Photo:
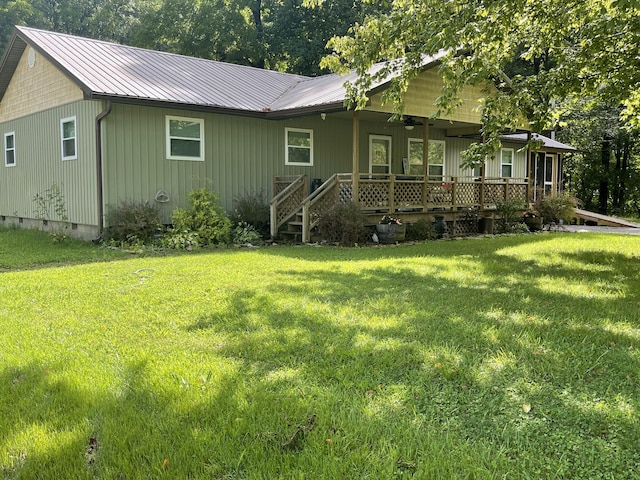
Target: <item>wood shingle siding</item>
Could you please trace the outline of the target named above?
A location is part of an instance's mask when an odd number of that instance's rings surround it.
[[[0,123],[22,117],[82,99],[84,94],[78,87],[44,57],[32,50],[34,57],[33,67],[29,66],[28,58],[31,47],[27,47],[22,56],[4,95],[5,101],[0,102]]]

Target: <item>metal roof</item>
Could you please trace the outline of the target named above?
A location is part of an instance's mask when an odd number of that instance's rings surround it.
[[[546,150],[553,150],[567,152],[573,152],[578,151],[573,147],[540,134],[532,133],[531,135],[534,140],[542,141],[541,149]],[[512,134],[504,134],[502,139],[519,143],[528,143],[528,133],[514,133]]]
[[[331,110],[343,110],[346,96],[345,82],[357,80],[357,74],[309,77],[144,49],[26,27],[17,27],[0,66],[0,100],[4,94],[26,45],[31,45],[79,86],[87,99],[107,98],[126,103],[159,104],[204,110],[223,110],[242,114],[278,117],[322,109]],[[372,90],[384,87],[394,73],[372,84]],[[424,56],[423,66],[430,66],[440,58],[441,54],[431,57]],[[381,63],[373,66],[370,73],[377,73],[385,64]]]
[[[123,100],[145,100],[173,104],[193,105],[241,111],[263,112],[272,103],[306,77],[250,67],[149,50],[25,27],[16,27],[16,36],[32,46],[66,74],[84,91],[86,98],[111,98]],[[6,56],[13,59],[16,55],[8,52]]]

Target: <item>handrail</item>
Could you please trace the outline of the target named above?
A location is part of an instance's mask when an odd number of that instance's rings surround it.
[[[302,232],[302,240],[306,242],[310,241],[311,230],[319,223],[319,215],[312,219],[311,218],[311,208],[315,205],[329,193],[333,190],[338,183],[338,174],[334,174],[318,188],[304,199],[302,203],[302,215],[303,219]]]
[[[290,192],[294,189],[298,182],[303,181],[306,176],[305,174],[300,174],[302,175],[297,176],[291,181],[287,187],[271,199],[270,203],[281,203],[280,200],[285,197],[289,196]]]
[[[526,199],[529,183],[527,178],[473,177],[440,176],[436,179],[430,176],[418,175],[368,174],[364,173],[358,174],[357,181],[363,186],[358,189],[358,198],[353,198],[353,191],[349,186],[353,181],[353,173],[335,173],[311,194],[306,195],[306,175],[299,175],[281,192],[270,201],[271,215],[271,232],[274,238],[280,225],[287,221],[297,212],[302,212],[302,240],[306,242],[310,240],[311,230],[318,224],[320,217],[334,202],[351,200],[357,203],[363,211],[378,212],[414,211],[430,212],[446,209],[456,210],[474,208],[488,209],[497,202],[520,197]],[[333,193],[336,198],[329,198]],[[286,180],[281,176],[278,180]]]
[[[306,175],[303,174],[298,176],[283,190],[271,199],[270,204],[270,233],[273,239],[276,237],[279,227],[284,223],[301,208],[299,202],[289,201],[295,195],[301,191],[306,191]],[[283,212],[280,209],[289,203],[289,208]]]

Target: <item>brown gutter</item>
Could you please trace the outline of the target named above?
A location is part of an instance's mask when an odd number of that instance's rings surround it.
[[[102,120],[112,112],[112,102],[108,99],[106,102],[105,109],[97,115],[96,120],[96,163],[97,185],[98,227],[98,236],[95,241],[101,240],[104,226],[104,204],[103,181],[103,169],[102,146],[102,137],[101,128]]]

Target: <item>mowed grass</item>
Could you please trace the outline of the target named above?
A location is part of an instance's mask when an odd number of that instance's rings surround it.
[[[91,246],[86,255],[91,263],[19,271],[16,264],[0,275],[0,477],[8,479],[281,479],[636,478],[640,469],[640,237],[562,233],[438,242],[387,248],[274,247],[249,250],[229,249],[189,255],[96,262],[101,250]],[[2,245],[13,232],[2,231]]]

